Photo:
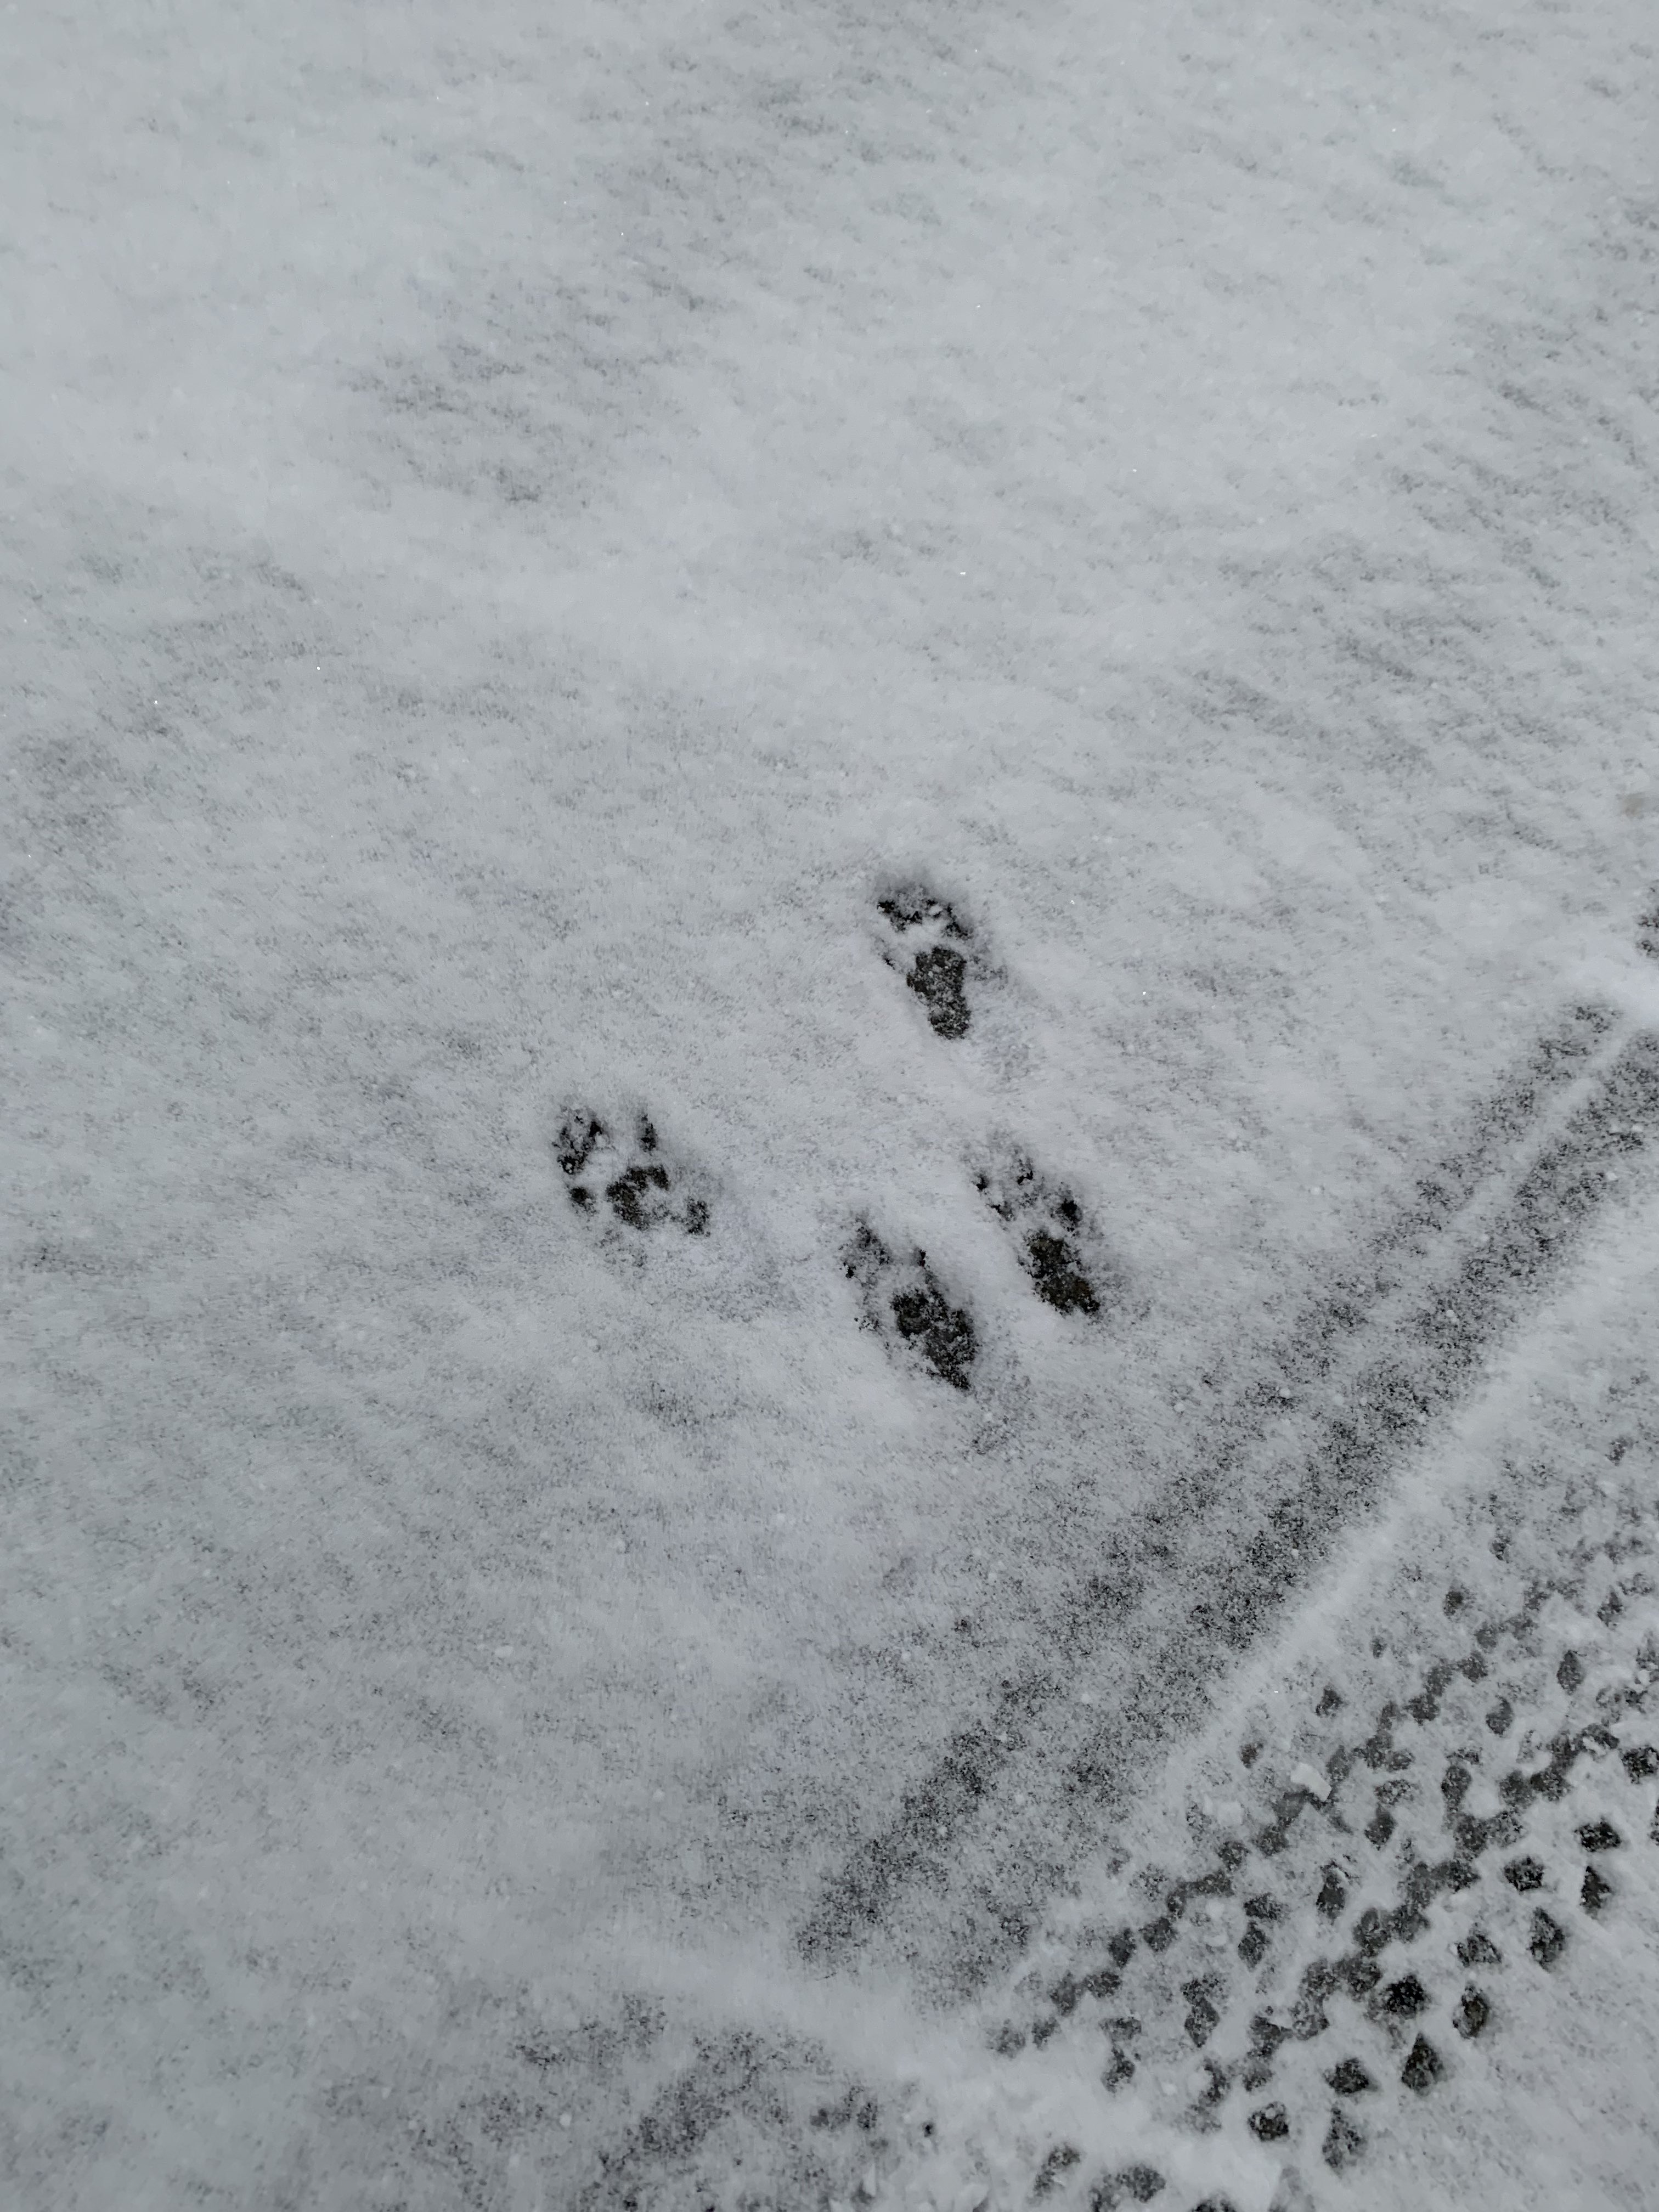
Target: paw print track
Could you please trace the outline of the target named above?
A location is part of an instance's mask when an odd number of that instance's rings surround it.
[[[583,1214],[596,1215],[602,1197],[617,1222],[641,1234],[669,1224],[696,1237],[707,1233],[709,1210],[706,1200],[683,1188],[683,1174],[665,1156],[654,1123],[643,1112],[636,1118],[632,1147],[626,1153],[604,1123],[584,1109],[566,1115],[553,1146],[572,1204]]]
[[[1105,1273],[1098,1261],[1091,1261],[1096,1273],[1091,1277],[1081,1248],[1091,1242],[1080,1205],[1070,1191],[1040,1176],[1028,1155],[1010,1150],[976,1175],[976,1186],[994,1213],[1013,1231],[1020,1260],[1037,1296],[1060,1313],[1097,1316],[1102,1310],[1102,1296],[1096,1279]]]
[[[971,1317],[965,1310],[952,1305],[920,1248],[906,1261],[898,1260],[866,1221],[859,1223],[844,1259],[847,1276],[859,1284],[863,1294],[863,1324],[880,1333],[896,1352],[914,1356],[936,1377],[964,1394],[969,1389],[978,1342]]]
[[[901,944],[896,947],[910,956],[904,978],[909,988],[921,1000],[931,1027],[939,1037],[955,1041],[967,1035],[972,1022],[967,988],[969,976],[978,966],[972,949],[973,930],[949,905],[921,887],[912,887],[877,902]]]

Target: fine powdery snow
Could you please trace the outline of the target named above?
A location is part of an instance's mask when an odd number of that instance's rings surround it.
[[[0,2200],[84,2212],[754,2212],[1650,2205],[1659,1991],[1655,1146],[1659,1144],[1656,24],[1639,0],[990,8],[693,0],[86,6],[0,13],[3,1167]]]

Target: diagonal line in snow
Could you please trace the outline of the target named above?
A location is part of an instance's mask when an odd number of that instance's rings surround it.
[[[1101,1813],[1119,1805],[1146,1753],[1199,1711],[1207,1685],[1307,1582],[1331,1538],[1374,1498],[1389,1464],[1465,1395],[1485,1354],[1566,1254],[1610,1189],[1605,1166],[1659,1123],[1659,1037],[1644,1031],[1618,1042],[1609,1012],[1574,1008],[1472,1121],[1471,1140],[1440,1164],[1349,1275],[1288,1334],[1265,1386],[1256,1380],[1212,1422],[1206,1448],[1124,1535],[1110,1563],[1086,1574],[1050,1632],[1050,1664],[1008,1683],[989,1716],[957,1731],[882,1832],[868,1839],[827,1888],[796,1937],[806,1961],[828,1966],[857,1951],[907,1899],[905,1949],[914,1965],[953,1995],[967,1996],[1018,1951],[1067,1856],[1097,1838]],[[1002,1842],[986,1815],[1014,1770],[1035,1794],[1054,1849],[1035,1862],[1023,1842]],[[1110,1719],[1098,1722],[1069,1696],[1073,1677],[1110,1650],[1126,1656]],[[1253,1491],[1251,1531],[1218,1508]]]
[[[1503,1087],[1469,1117],[1467,1139],[1422,1181],[1356,1263],[1283,1340],[1269,1383],[1253,1379],[1211,1423],[1207,1444],[1112,1566],[1082,1581],[1050,1641],[1069,1671],[1097,1658],[1109,1634],[1142,1657],[1112,1719],[1086,1729],[1053,1673],[1012,1682],[989,1718],[956,1734],[888,1829],[866,1844],[796,1934],[804,1960],[818,1971],[850,1961],[903,1903],[910,1962],[951,1995],[969,1999],[1009,1964],[1033,1932],[1040,1904],[1064,1867],[988,1835],[1000,1784],[1040,1753],[1051,1794],[1037,1814],[1073,1857],[1100,1844],[1101,1814],[1121,1810],[1135,1773],[1170,1729],[1195,1717],[1206,1688],[1226,1664],[1279,1618],[1285,1601],[1309,1583],[1330,1539],[1370,1504],[1387,1468],[1473,1387],[1480,1362],[1567,1255],[1612,1188],[1604,1167],[1659,1131],[1659,1033],[1620,1034],[1606,1008],[1576,1006],[1538,1041]],[[593,2208],[654,2166],[666,2141],[685,2156],[727,2109],[724,2087],[734,2063],[765,2104],[781,2079],[812,2054],[772,2046],[757,2057],[752,2035],[714,2039],[667,2084],[605,2158]],[[1243,1544],[1204,1542],[1207,1511],[1224,1485],[1266,1456],[1276,1480],[1264,1486],[1255,1540]],[[1371,1397],[1373,1420],[1331,1407],[1334,1385],[1350,1401]],[[921,1956],[913,1928],[945,1929],[936,1958]],[[1044,1740],[1028,1752],[1014,1731],[1041,1712]],[[969,1842],[981,1875],[969,1895],[959,1869]],[[1178,1575],[1187,1601],[1168,1606],[1170,1577]],[[939,1894],[917,1910],[923,1885]]]

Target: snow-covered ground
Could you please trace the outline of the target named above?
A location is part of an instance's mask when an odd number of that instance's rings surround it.
[[[1521,1277],[1423,1385],[1425,1437],[1325,1482],[1297,1343],[1328,1323],[1385,1365],[1444,1249],[1456,1263],[1659,1008],[1635,928],[1656,873],[1655,25],[1644,2],[1290,8],[593,5],[85,6],[0,14],[0,538],[4,547],[5,1359],[3,2168],[10,2202],[79,2207],[684,2204],[749,2206],[931,2186],[899,2141],[842,2176],[793,2100],[817,2066],[953,2079],[953,2189],[1024,2188],[1019,2126],[969,2142],[998,2098],[980,2018],[1091,1867],[1085,1815],[1043,1796],[1061,1750],[1139,1853],[1255,1692],[1237,1668],[1361,1673],[1354,1529],[1400,1518],[1425,1466],[1474,1482],[1459,1420],[1525,1421],[1503,1346],[1556,1340],[1615,1246],[1636,1340],[1659,1298],[1631,1238],[1653,1195],[1638,1139],[1572,1217],[1567,1266]],[[1606,2060],[1632,2148],[1583,2202],[1637,2203],[1654,2153],[1633,2117],[1654,2021],[1651,1879],[1610,1950],[1639,2025]],[[1504,2203],[1547,2182],[1504,2142],[1575,2141],[1577,2089],[1539,2069],[1486,2107]],[[1417,2148],[1326,2171],[1318,2118],[1294,2186],[1427,2203]],[[1409,2124],[1462,2145],[1450,2202],[1476,2201],[1483,2077],[1462,2071]],[[1042,1302],[1036,1232],[1088,1274],[1091,1298]],[[1620,1495],[1653,1504],[1654,1425],[1632,1414]],[[1416,1247],[1419,1180],[1474,1163]],[[1232,2192],[1241,2209],[1278,2151],[1240,2136]],[[1210,1577],[1237,1601],[1209,1643],[1186,1633]],[[1306,1553],[1270,1516],[1303,1467]]]
[[[925,2020],[874,2038],[884,2109],[846,2166],[894,2207],[1079,2201],[1059,2185],[1155,2171],[1176,2205],[1224,2193],[1243,2212],[1526,2205],[1589,2212],[1651,2203],[1659,2130],[1651,2085],[1659,2074],[1659,1507],[1651,1328],[1659,1221],[1650,1189],[1567,1297],[1522,1333],[1475,1402],[1411,1472],[1377,1522],[1346,1543],[1315,1602],[1238,1674],[1208,1726],[1180,1747],[1103,1850],[1084,1862],[1018,1966],[942,2036]]]

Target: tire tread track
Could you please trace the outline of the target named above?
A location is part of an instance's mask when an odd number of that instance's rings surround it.
[[[1523,1289],[1540,1290],[1609,1190],[1605,1164],[1637,1149],[1659,1121],[1659,1038],[1642,1031],[1613,1049],[1553,1136],[1540,1129],[1562,1094],[1588,1073],[1614,1024],[1606,1009],[1577,1006],[1530,1051],[1510,1081],[1472,1118],[1468,1139],[1429,1174],[1352,1271],[1284,1339],[1269,1382],[1252,1382],[1217,1420],[1206,1447],[1124,1536],[1110,1565],[1085,1576],[1049,1636],[1054,1657],[1073,1670],[1097,1648],[1109,1622],[1144,1621],[1139,1683],[1109,1723],[1073,1753],[1065,1784],[1069,1848],[1080,1847],[1121,1796],[1132,1757],[1194,1711],[1210,1676],[1264,1629],[1311,1571],[1333,1532],[1371,1492],[1392,1460],[1465,1392],[1479,1358],[1519,1310]],[[1006,1683],[988,1715],[955,1731],[927,1774],[903,1796],[895,1820],[859,1849],[797,1931],[806,1960],[826,1965],[859,1948],[918,1882],[938,1887],[968,1826],[985,1808],[1033,1720],[1060,1695],[1053,1670]],[[1018,1879],[959,1902],[951,1985],[969,1996],[1022,1946],[1063,1861],[1024,1861]],[[1314,1412],[1310,1437],[1277,1474],[1253,1536],[1202,1554],[1195,1540],[1243,1464],[1322,1390],[1346,1357],[1353,1410]],[[1180,1562],[1206,1593],[1172,1624],[1158,1620],[1171,1569]],[[1446,1264],[1443,1250],[1497,1185],[1501,1187],[1472,1236]],[[1529,1138],[1539,1148],[1504,1192],[1504,1172]],[[1367,1336],[1383,1332],[1391,1348],[1367,1357]]]

